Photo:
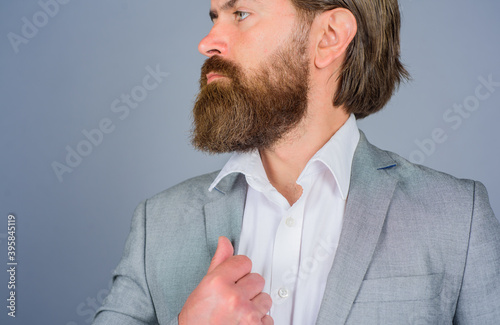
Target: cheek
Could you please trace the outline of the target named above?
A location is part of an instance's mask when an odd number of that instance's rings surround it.
[[[265,43],[266,40],[258,35],[249,35],[246,37],[242,37],[240,41],[236,45],[233,49],[234,59],[240,64],[246,68],[251,68],[267,56],[266,54],[272,51],[270,44]]]
[[[267,57],[273,53],[288,39],[291,28],[286,28],[285,24],[281,24],[277,26],[272,22],[261,22],[244,31],[241,31],[238,36],[234,38],[235,41],[233,49],[233,53],[235,60],[247,69],[251,69],[258,66],[260,62],[265,61]]]

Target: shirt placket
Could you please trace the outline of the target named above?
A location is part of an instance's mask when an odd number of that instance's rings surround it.
[[[299,266],[303,222],[304,200],[302,196],[293,206],[287,209],[282,209],[283,215],[277,229],[273,251],[271,287],[271,295],[273,302],[273,306],[271,310],[271,315],[279,315],[279,322],[276,324],[291,324]]]

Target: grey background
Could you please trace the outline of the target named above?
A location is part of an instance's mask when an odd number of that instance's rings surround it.
[[[133,1],[129,0],[87,1],[67,1],[56,14],[44,21],[38,1],[1,1],[0,6],[0,87],[1,91],[0,154],[0,296],[5,303],[8,296],[6,267],[7,259],[6,230],[8,213],[14,213],[17,218],[17,318],[7,317],[7,308],[0,303],[0,324],[88,324],[96,308],[107,293],[112,271],[120,258],[133,210],[140,201],[187,178],[220,168],[229,156],[210,156],[194,151],[189,144],[190,112],[198,86],[199,69],[205,58],[197,52],[197,44],[209,30],[211,23],[208,18],[209,1]],[[372,143],[456,176],[480,180],[487,186],[494,211],[500,214],[500,187],[498,130],[500,87],[495,87],[487,100],[478,101],[479,107],[456,129],[442,117],[454,104],[471,103],[480,77],[500,81],[499,2],[495,0],[468,1],[464,0],[401,0],[403,17],[402,42],[402,58],[415,80],[404,85],[385,110],[359,123]],[[94,129],[107,117],[115,127],[71,173],[64,174],[61,183],[50,165],[55,161],[64,163],[67,145],[74,149],[85,138],[81,131]],[[111,103],[141,84],[149,65],[169,74],[156,89],[147,92],[147,97],[124,119],[110,109]],[[35,14],[40,26],[38,32],[15,50],[8,38],[9,32],[22,36],[23,16],[32,21]],[[431,137],[435,128],[441,128],[446,135],[446,141],[425,154],[415,143]]]

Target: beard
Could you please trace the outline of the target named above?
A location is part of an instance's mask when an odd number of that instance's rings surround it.
[[[306,115],[309,87],[309,62],[307,54],[307,44],[309,30],[303,22],[287,42],[281,46],[256,70],[251,75],[245,74],[240,66],[216,55],[206,60],[202,68],[200,80],[200,90],[193,109],[193,126],[191,142],[196,149],[211,153],[246,152],[256,149],[269,149],[297,126]],[[226,77],[207,84],[206,74],[213,72]]]

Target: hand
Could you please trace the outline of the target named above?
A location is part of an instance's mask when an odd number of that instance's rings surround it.
[[[225,237],[219,237],[218,246],[206,275],[188,298],[179,315],[179,325],[219,324],[230,325],[234,324],[263,325],[273,325],[273,319],[266,313],[270,310],[272,303],[271,297],[261,291],[264,287],[264,278],[256,273],[251,273],[252,262],[248,257],[241,255],[233,256],[233,248],[231,242]]]

